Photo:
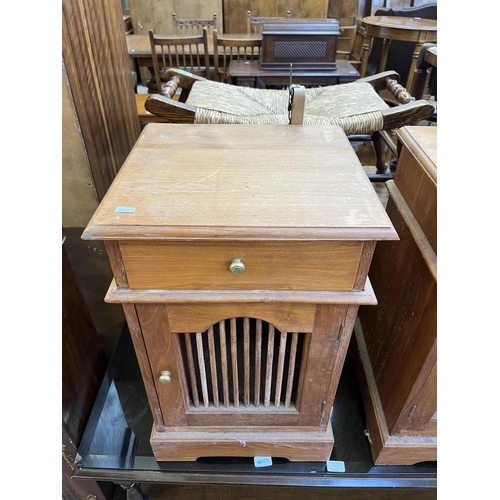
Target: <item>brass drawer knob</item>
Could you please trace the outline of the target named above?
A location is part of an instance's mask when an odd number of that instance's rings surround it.
[[[171,373],[168,371],[163,371],[160,376],[159,379],[160,383],[163,384],[169,384],[171,381]]]
[[[245,270],[245,265],[241,259],[239,258],[233,258],[231,262],[229,268],[229,269],[233,274],[237,275],[242,274]]]

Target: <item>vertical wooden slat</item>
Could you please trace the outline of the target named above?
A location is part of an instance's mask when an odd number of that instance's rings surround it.
[[[293,387],[293,382],[295,367],[295,361],[296,357],[298,336],[298,332],[293,332],[292,335],[291,347],[290,352],[289,363],[287,381],[287,385],[285,397],[285,408],[288,408],[290,406],[292,389]]]
[[[260,392],[261,370],[262,342],[262,321],[258,319],[256,321],[256,333],[255,356],[255,375],[254,398],[254,404],[256,407],[260,406]]]
[[[231,349],[232,368],[233,380],[233,403],[235,407],[239,407],[239,391],[238,370],[237,355],[237,351],[236,318],[231,318],[230,323]]]
[[[248,407],[250,403],[250,321],[248,317],[245,317],[244,320],[244,403],[245,407]]]
[[[205,367],[203,349],[203,341],[202,332],[196,333],[196,338],[198,358],[198,362],[199,368],[202,393],[205,408],[209,406],[208,391],[207,381]]]
[[[194,406],[197,407],[199,406],[198,390],[197,385],[195,373],[194,360],[191,343],[191,336],[189,333],[185,333],[184,336],[186,348],[186,352],[191,383],[193,402]]]
[[[280,346],[279,351],[277,373],[276,379],[275,398],[274,406],[279,408],[282,389],[282,384],[284,368],[285,356],[287,340],[287,332],[281,332],[280,341]]]
[[[270,399],[272,376],[273,355],[274,351],[274,335],[275,329],[270,323],[269,326],[268,342],[267,357],[266,372],[265,391],[264,406],[269,408],[270,404]]]
[[[219,324],[220,348],[221,352],[221,366],[222,372],[223,392],[224,406],[227,407],[229,406],[229,389],[228,374],[227,353],[226,340],[225,321],[220,321]]]
[[[213,394],[213,402],[215,407],[219,407],[219,402],[218,387],[217,376],[216,355],[215,348],[213,327],[208,328],[208,336],[209,352],[210,360],[211,374]]]

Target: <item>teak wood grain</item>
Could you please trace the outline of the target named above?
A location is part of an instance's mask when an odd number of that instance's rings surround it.
[[[401,146],[401,152],[397,170],[394,177],[394,181],[431,245],[433,251],[437,253],[437,127],[424,127],[415,126],[401,128],[397,133]]]
[[[193,460],[201,456],[276,456],[298,461],[327,460],[335,443],[329,418],[358,307],[377,302],[367,275],[376,241],[399,238],[344,133],[338,127],[238,126],[149,124],[85,231],[84,238],[106,240],[115,276],[105,300],[124,304],[154,420],[151,444],[156,460]],[[243,274],[233,275],[228,268],[233,258],[241,258],[246,266]]]
[[[216,323],[233,315],[237,317],[256,317],[272,324],[281,331],[294,331],[308,332],[312,331],[316,309],[316,304],[295,303],[291,304],[255,302],[235,303],[226,302],[221,304],[214,303],[204,304],[200,303],[180,304],[172,304],[168,306],[167,311],[171,331],[176,333],[191,331],[204,331]]]
[[[435,245],[437,177],[436,149],[436,127],[409,127],[401,132],[401,154],[399,158],[400,185],[405,194],[399,189],[395,179],[386,183],[390,196],[386,209],[400,237],[400,242],[382,242],[376,246],[369,275],[377,291],[379,305],[374,308],[360,307],[356,338],[363,367],[359,370],[361,383],[367,386],[364,396],[372,453],[375,463],[384,465],[411,464],[426,460],[437,460],[437,258],[433,244]]]
[[[307,241],[257,242],[205,241],[201,242],[183,241],[173,242],[120,242],[120,248],[127,273],[128,282],[131,289],[209,289],[216,290],[220,289],[311,290],[353,290],[362,249],[362,242],[313,242]],[[230,272],[229,266],[233,258],[242,258],[246,268],[243,274],[235,275]]]
[[[264,128],[244,125],[235,126],[228,135],[228,125],[206,125],[148,124],[147,132],[142,134],[118,175],[120,179],[109,190],[83,235],[83,239],[144,239],[173,237],[220,238],[227,234],[230,238],[353,239],[362,240],[398,238],[374,190],[343,131],[337,126],[290,127],[269,125]],[[115,211],[123,205],[131,210],[125,212]],[[247,159],[247,166],[243,166],[242,158]]]

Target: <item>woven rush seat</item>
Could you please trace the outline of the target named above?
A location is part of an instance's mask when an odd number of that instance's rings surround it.
[[[195,82],[185,103],[196,108],[194,123],[217,124],[289,124],[288,106],[289,90],[259,89],[234,86],[208,80]],[[339,125],[347,135],[356,134],[369,134],[383,128],[383,116],[381,111],[389,107],[377,94],[369,83],[354,83],[306,89],[304,121],[305,125]]]
[[[399,83],[399,75],[391,70],[360,79],[350,83],[305,89],[301,120],[302,125],[339,125],[352,141],[371,137],[376,155],[376,174],[369,176],[372,181],[384,181],[392,177],[386,158],[387,149],[397,159],[397,147],[390,135],[401,126],[414,125],[432,115],[435,109],[430,102],[424,99],[416,100]],[[145,102],[145,107],[148,112],[166,121],[178,123],[232,124],[291,124],[291,119],[288,108],[290,94],[288,90],[262,89],[243,87],[209,80],[176,68],[170,68],[158,74],[160,80],[167,82],[160,94],[151,94]],[[381,90],[388,90],[400,104],[395,106],[386,103],[380,96]]]

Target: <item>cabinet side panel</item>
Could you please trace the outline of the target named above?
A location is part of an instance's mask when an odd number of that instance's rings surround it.
[[[437,286],[392,197],[388,200],[387,211],[400,238],[400,242],[378,242],[370,272],[370,279],[377,294],[379,305],[374,307],[360,307],[359,315],[365,336],[368,352],[390,433],[394,432],[402,412],[408,411],[409,397],[428,378],[428,373],[422,372],[426,363],[436,338],[437,326]]]
[[[136,309],[133,304],[122,304],[129,329],[144,383],[146,392],[156,426],[160,429],[164,429],[164,421],[159,402],[158,396],[154,382],[143,336]]]
[[[323,429],[324,422],[328,421],[333,401],[332,394],[336,389],[340,375],[337,363],[337,358],[343,350],[339,350],[346,340],[345,336],[350,337],[350,332],[344,332],[346,314],[348,307],[336,305],[318,305],[313,332],[310,336],[310,343],[307,354],[307,363],[301,374],[302,381],[299,401],[297,406],[301,414],[300,425],[317,425]]]

